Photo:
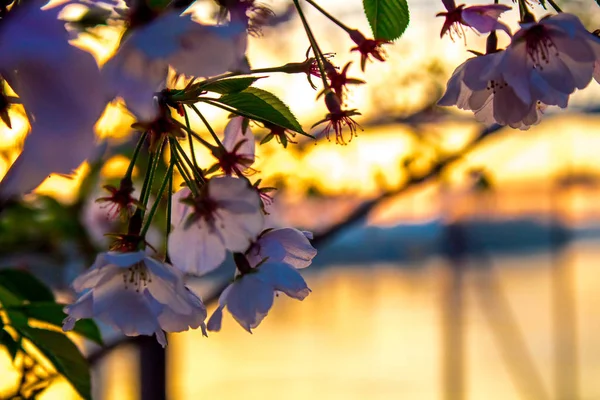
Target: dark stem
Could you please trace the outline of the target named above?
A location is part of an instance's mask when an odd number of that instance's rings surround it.
[[[549,4],[553,7],[556,12],[561,13],[563,12],[561,8],[553,1],[555,0],[547,0]]]
[[[197,161],[193,144],[193,137],[191,133],[190,134],[191,130],[189,119],[189,115],[188,117],[187,111],[183,105],[184,116],[186,125],[188,129],[188,138],[190,150],[191,158],[193,162],[196,169],[199,169],[197,162]]]
[[[219,138],[216,134],[207,120],[196,106],[192,104],[190,106],[197,115],[199,116],[203,123],[206,127],[217,144],[220,148],[224,148]]]
[[[162,183],[157,194],[156,200],[153,205],[147,216],[145,224],[141,231],[140,235],[143,239],[151,225],[154,216],[158,208],[161,199],[169,181],[172,181],[172,177],[173,169],[176,159],[172,158],[168,169],[166,173]]]
[[[147,136],[147,132],[144,132],[139,139],[133,153],[127,170],[125,175],[125,179],[129,178],[130,181],[136,161],[140,151],[144,143]]]
[[[166,222],[166,232],[165,239],[168,244],[168,238],[170,234],[171,228],[172,201],[173,189],[173,173],[169,176],[168,191],[167,205]],[[165,244],[165,263],[171,263],[170,259],[167,244]],[[172,160],[172,164],[176,163],[176,159]]]
[[[324,64],[324,57],[317,43],[311,30],[307,20],[301,7],[298,0],[294,0],[294,4],[299,14],[304,28],[314,53],[323,83],[324,89],[326,91],[329,87],[326,76]]]

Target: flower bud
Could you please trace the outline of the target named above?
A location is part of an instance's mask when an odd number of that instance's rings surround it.
[[[338,115],[342,113],[341,106],[341,101],[337,95],[332,91],[328,91],[325,95],[325,103],[330,113],[333,114]]]

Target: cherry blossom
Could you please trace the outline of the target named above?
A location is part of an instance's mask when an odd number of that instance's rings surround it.
[[[272,10],[263,4],[259,3],[254,0],[216,0],[224,9],[230,13],[231,20],[243,22],[247,27],[248,32],[253,36],[262,36],[262,27],[266,25],[275,14]]]
[[[261,209],[261,202],[258,192],[244,180],[227,176],[213,177],[206,183],[198,197],[193,198],[189,189],[182,189],[173,196],[173,208],[171,221],[175,226],[168,239],[169,254],[174,265],[185,272],[200,275],[205,274],[218,267],[225,259],[226,251],[241,252],[246,251],[262,230],[264,223],[264,216]]]
[[[129,108],[139,120],[152,121],[157,117],[158,111],[154,94],[165,87],[169,65],[178,73],[198,77],[206,77],[216,75],[224,72],[243,68],[247,43],[247,35],[243,24],[239,23],[226,26],[208,26],[193,21],[190,15],[180,15],[179,11],[169,11],[149,23],[134,30],[124,41],[115,55],[106,65],[103,70],[114,96],[123,98]]]
[[[222,141],[224,149],[220,148],[216,149],[218,161],[218,164],[226,175],[231,175],[235,173],[241,173],[249,170],[255,159],[255,140],[247,119],[238,116],[231,119],[228,123],[224,131],[224,137]]]
[[[331,63],[327,62],[326,65],[326,73],[328,78],[330,82],[330,87],[342,102],[343,102],[346,96],[346,92],[348,91],[347,85],[352,84],[365,84],[366,82],[360,79],[348,77],[347,75],[349,68],[352,63],[350,62],[345,65],[339,73],[337,70]]]
[[[510,10],[510,7],[498,4],[465,7],[464,5],[455,6],[454,2],[447,6],[447,12],[438,13],[437,16],[443,16],[445,19],[440,35],[442,38],[447,32],[452,40],[453,33],[459,37],[463,37],[464,31],[463,26],[469,27],[482,34],[497,30],[502,30],[510,35],[510,29],[504,24],[498,21],[498,19],[502,13]]]
[[[438,104],[444,106],[456,105],[459,109],[473,110],[477,120],[488,125],[496,123],[522,129],[527,129],[532,125],[539,123],[545,104],[535,101],[526,103],[517,95],[515,91],[503,78],[501,72],[497,66],[502,60],[503,52],[499,52],[468,59],[455,70],[448,83],[446,92],[443,97],[439,100]],[[566,103],[567,96],[563,95]]]
[[[147,255],[142,251],[120,253],[112,251],[99,254],[93,266],[73,282],[73,288],[80,294],[76,302],[65,307],[64,312],[68,314],[63,323],[63,330],[67,331],[73,329],[75,322],[83,318],[96,318],[129,336],[146,335],[155,335],[159,343],[164,347],[167,343],[164,332],[178,332],[200,327],[205,332],[206,309],[201,300],[184,285],[182,272]]]
[[[107,204],[109,214],[112,218],[116,218],[118,216],[124,221],[131,217],[136,208],[143,208],[143,206],[136,197],[132,197],[135,189],[130,178],[128,179],[122,179],[118,188],[111,185],[105,185],[104,189],[110,193],[110,196],[105,196],[97,198],[95,202]]]
[[[285,148],[287,148],[288,143],[297,144],[297,142],[293,140],[297,134],[290,130],[271,123],[264,123],[264,127],[269,130],[269,131],[261,141],[260,144],[268,143],[270,141],[274,138],[276,138],[277,142],[281,144]]]
[[[336,143],[338,144],[345,145],[355,137],[360,126],[352,117],[357,115],[361,115],[356,109],[344,110],[341,106],[341,99],[333,92],[331,91],[325,94],[325,103],[329,111],[325,118],[315,123],[312,127],[325,123],[327,123],[321,134],[324,134],[329,141],[330,137],[332,130],[335,134]],[[348,128],[349,134],[349,138],[347,141],[344,136],[344,126]]]
[[[513,89],[523,103],[530,104],[538,100],[545,104],[566,107],[567,97],[577,89],[582,89],[588,85],[593,75],[595,61],[600,57],[600,39],[586,30],[579,19],[575,16],[566,12],[546,17],[539,21],[522,24],[522,28],[515,34],[498,67],[502,72],[502,77]]]
[[[246,257],[251,267],[255,267],[265,259],[270,263],[275,262],[287,264],[297,269],[306,268],[312,263],[312,259],[316,256],[317,251],[308,240],[312,238],[312,233],[308,232],[303,232],[294,228],[279,228],[265,231],[261,234],[259,238],[246,253]]]
[[[68,41],[69,37],[63,22],[57,18],[62,7],[40,10],[44,2],[32,1],[19,6],[2,21],[2,37],[12,39],[0,41],[0,74],[19,95],[19,100],[24,106],[30,121],[31,131],[25,142],[23,150],[0,184],[0,197],[6,198],[30,192],[52,173],[69,174],[94,152],[95,146],[94,125],[106,106],[107,100],[98,66],[90,54],[70,45]]]
[[[353,30],[350,34],[350,38],[354,41],[357,46],[351,49],[351,51],[358,51],[361,55],[361,69],[364,73],[366,66],[366,62],[372,57],[378,61],[385,62],[386,54],[382,47],[385,44],[391,44],[391,42],[387,40],[377,39],[367,39],[359,30]]]
[[[249,332],[260,324],[271,308],[277,291],[282,292],[293,299],[302,300],[308,296],[310,290],[302,277],[295,268],[287,264],[267,262],[236,278],[222,293],[219,299],[219,305],[210,318],[207,325],[209,331],[217,331],[221,330],[223,310],[226,307],[234,318],[243,328]]]

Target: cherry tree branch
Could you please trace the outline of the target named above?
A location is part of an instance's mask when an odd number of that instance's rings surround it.
[[[474,138],[458,152],[439,161],[426,173],[418,176],[412,176],[400,187],[390,190],[386,190],[378,196],[361,204],[353,211],[348,214],[344,220],[331,226],[321,233],[315,234],[312,243],[316,248],[336,237],[341,232],[365,219],[370,213],[375,208],[387,199],[414,189],[440,176],[443,171],[477,147],[486,138],[499,131],[502,126],[495,125],[484,129]]]

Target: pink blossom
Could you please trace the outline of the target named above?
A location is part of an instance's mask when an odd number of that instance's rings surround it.
[[[310,290],[299,272],[291,266],[283,263],[271,263],[267,262],[254,270],[239,277],[223,291],[219,299],[219,305],[209,320],[207,325],[208,331],[217,331],[221,330],[223,310],[226,307],[237,322],[248,332],[257,327],[267,315],[273,304],[276,292],[282,292],[293,299],[302,300],[308,296]]]
[[[231,119],[225,128],[223,140],[222,142],[224,149],[218,149],[217,159],[219,165],[226,175],[231,175],[234,173],[240,173],[251,170],[251,166],[254,162],[255,158],[255,142],[253,134],[248,124],[248,120],[240,116],[238,116]],[[246,122],[246,126],[244,130],[244,122]]]
[[[164,347],[167,343],[164,332],[179,332],[198,327],[205,333],[206,308],[200,299],[184,285],[184,276],[180,271],[147,255],[142,251],[124,253],[111,251],[99,254],[93,266],[73,282],[73,287],[79,294],[78,301],[65,307],[64,311],[68,315],[63,322],[63,330],[68,331],[73,329],[76,321],[85,318],[97,318],[129,336],[146,335],[155,335],[159,343]]]
[[[245,254],[251,266],[254,267],[265,260],[269,262],[282,262],[291,266],[297,269],[306,268],[312,263],[312,259],[316,256],[317,251],[311,244],[309,240],[313,237],[311,232],[303,232],[293,228],[280,228],[264,231],[259,238]]]
[[[231,70],[243,69],[247,42],[247,33],[241,23],[225,26],[208,26],[193,21],[189,15],[181,16],[179,11],[170,11],[159,17],[150,23],[134,30],[125,40],[113,58],[107,62],[103,70],[114,97],[121,97],[135,116],[140,120],[151,121],[157,117],[158,112],[153,95],[165,87],[169,65],[178,73],[198,77],[206,77],[216,75]]]
[[[244,180],[226,176],[210,178],[198,197],[193,198],[189,189],[182,189],[173,196],[173,207],[171,220],[175,227],[168,239],[168,251],[174,266],[185,272],[202,275],[215,269],[225,260],[227,250],[234,252],[245,252],[264,227],[264,216],[261,209],[261,203],[258,193]]]
[[[522,129],[527,129],[532,125],[539,123],[545,104],[535,101],[527,103],[517,96],[514,90],[503,78],[501,72],[498,68],[498,64],[502,61],[503,51],[487,55],[470,58],[458,67],[454,72],[448,83],[446,92],[443,97],[439,100],[438,104],[444,106],[456,105],[460,109],[470,110],[474,111],[477,120],[488,125],[496,123]],[[564,101],[568,100],[565,94]]]
[[[447,12],[438,13],[437,16],[444,16],[445,20],[441,31],[440,38],[448,33],[451,38],[453,33],[459,37],[463,37],[464,31],[463,26],[469,27],[482,34],[491,32],[495,30],[503,30],[510,36],[510,29],[504,24],[498,21],[501,14],[511,9],[510,7],[504,5],[496,4],[477,6],[465,7],[465,5],[460,5],[456,7],[452,4],[450,4]]]
[[[0,73],[17,93],[20,101],[24,106],[30,121],[31,131],[25,142],[23,150],[0,184],[0,198],[17,196],[31,191],[52,173],[69,174],[94,152],[95,145],[94,125],[106,106],[107,100],[97,64],[91,55],[69,44],[69,36],[64,26],[64,21],[57,19],[61,6],[41,11],[42,2],[32,1],[19,6],[2,20],[2,38],[11,38],[0,42]]]
[[[535,22],[523,24],[521,29],[515,34],[498,67],[504,79],[513,89],[522,102],[529,104],[538,100],[545,104],[566,107],[568,96],[577,89],[582,89],[588,85],[592,78],[595,62],[600,56],[600,39],[586,30],[577,17],[567,13],[560,13]]]

